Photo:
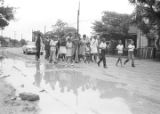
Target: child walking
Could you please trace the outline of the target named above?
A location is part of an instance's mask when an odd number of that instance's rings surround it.
[[[121,68],[122,66],[122,59],[123,49],[124,47],[121,40],[120,39],[116,48],[118,52],[118,59],[116,63],[116,66],[118,66],[119,61],[121,64]]]
[[[126,61],[124,62],[124,66],[128,61],[129,63],[130,58],[132,60],[132,64],[131,62],[132,67],[135,67],[134,62],[134,48],[135,50],[134,41],[132,39],[128,46],[128,57]]]

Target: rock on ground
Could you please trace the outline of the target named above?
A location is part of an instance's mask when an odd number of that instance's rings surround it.
[[[20,93],[19,96],[22,100],[32,101],[36,101],[40,99],[39,97],[40,96],[32,93],[28,93],[24,92],[25,93]]]

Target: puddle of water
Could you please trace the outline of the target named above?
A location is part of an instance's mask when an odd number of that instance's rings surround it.
[[[108,82],[94,78],[85,75],[77,68],[64,68],[63,65],[55,66],[49,64],[36,62],[24,61],[9,59],[5,59],[3,62],[3,69],[4,73],[11,75],[7,80],[10,83],[15,87],[18,93],[23,91],[28,92],[33,92],[40,95],[39,107],[41,108],[40,114],[54,114],[52,113],[61,114],[107,114],[105,113],[112,114],[132,114],[129,107],[126,102],[126,98],[128,97],[127,91],[122,88],[123,84],[118,84],[118,88],[116,85],[117,83],[112,82]],[[24,86],[23,88],[21,87],[22,83]],[[44,92],[40,92],[43,88]]]

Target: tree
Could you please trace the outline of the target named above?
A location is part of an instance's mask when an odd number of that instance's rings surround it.
[[[27,43],[25,39],[21,39],[20,42],[21,46],[26,45],[26,43]]]
[[[98,34],[102,35],[103,36],[107,36],[105,35],[109,36],[106,38],[112,39],[114,35],[115,38],[115,34],[117,36],[124,36],[128,35],[129,26],[130,22],[130,15],[124,14],[120,14],[113,12],[104,12],[102,17],[101,21],[95,21],[93,24],[93,30]]]
[[[9,25],[9,21],[13,20],[14,18],[14,10],[15,8],[7,6],[4,6],[4,1],[2,0],[0,0],[0,5],[1,3],[0,8],[0,28],[3,29],[7,26]]]
[[[157,47],[155,48],[160,48],[159,43],[156,42],[159,42],[160,36],[160,1],[158,0],[129,0],[134,6],[135,4],[135,12],[133,14],[133,21],[140,29],[148,38],[155,39],[155,43],[159,45],[154,45]]]
[[[42,37],[42,41],[43,39],[43,33],[42,32],[38,30],[39,31],[32,31],[32,42],[35,42],[36,40],[36,36],[39,35]]]
[[[56,36],[60,38],[66,37],[67,36],[71,34],[75,34],[76,33],[76,29],[74,27],[68,26],[68,24],[67,23],[62,21],[63,20],[57,20],[56,24],[51,26],[53,27],[53,31],[48,32],[47,34],[50,34],[50,36]]]
[[[67,23],[66,23],[61,20],[57,20],[56,24],[54,25],[52,25],[54,34],[58,36],[60,38],[62,38],[64,35],[64,29],[67,25]]]

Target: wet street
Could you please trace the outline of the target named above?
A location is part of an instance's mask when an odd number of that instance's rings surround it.
[[[116,58],[111,57],[107,57],[107,69],[103,69],[102,64],[100,68],[94,63],[87,64],[83,63],[76,64],[73,66],[65,66],[65,63],[61,62],[55,65],[47,62],[41,55],[41,59],[38,63],[33,59],[35,59],[34,55],[23,55],[20,49],[10,49],[4,51],[5,59],[1,60],[0,67],[2,75],[8,76],[5,80],[12,85],[16,89],[16,93],[25,92],[32,92],[38,94],[40,98],[38,105],[40,109],[40,114],[159,114],[160,110],[160,63],[152,61],[146,60],[136,60],[136,66],[137,67],[133,68],[131,66],[129,62],[125,67],[115,66]]]

